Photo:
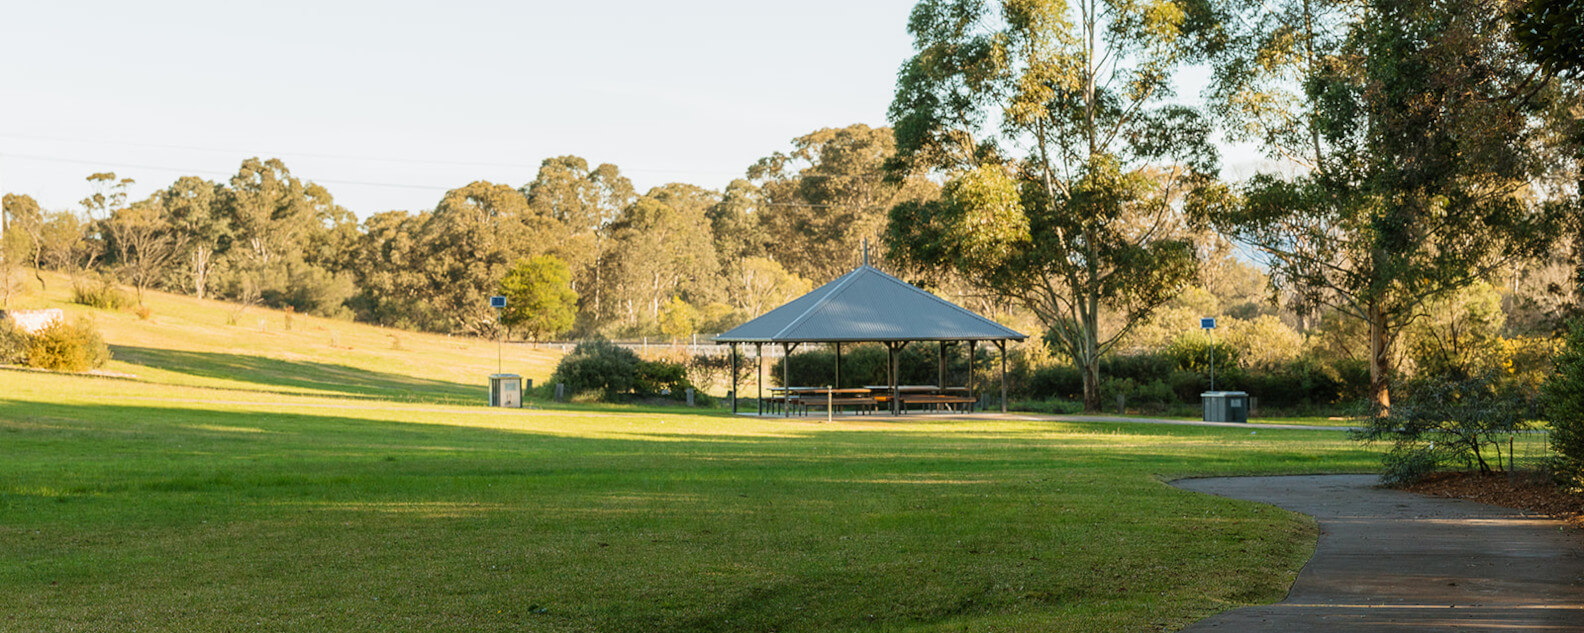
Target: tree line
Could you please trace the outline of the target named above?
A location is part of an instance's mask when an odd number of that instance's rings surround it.
[[[4,196],[7,271],[25,268],[70,272],[80,285],[107,281],[132,287],[139,297],[149,288],[427,331],[494,336],[502,326],[519,336],[541,339],[559,336],[680,336],[721,331],[844,273],[858,258],[861,241],[880,237],[891,204],[935,196],[938,187],[925,177],[888,181],[884,163],[895,153],[890,129],[855,126],[819,130],[793,140],[791,151],[771,153],[719,192],[685,183],[669,183],[639,194],[617,166],[568,155],[545,159],[532,179],[520,185],[478,181],[446,192],[431,210],[379,212],[359,220],[322,186],[294,175],[281,160],[250,158],[225,182],[185,176],[141,200],[127,200],[131,180],[106,172],[87,177],[90,194],[74,209],[43,209],[25,193]],[[489,295],[510,295],[510,308],[501,316],[488,306]]]

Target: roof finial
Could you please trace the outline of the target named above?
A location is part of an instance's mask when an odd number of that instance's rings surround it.
[[[863,259],[863,266],[869,266],[869,252],[868,237],[862,239]]]

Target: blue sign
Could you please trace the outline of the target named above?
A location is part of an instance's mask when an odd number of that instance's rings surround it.
[[[1216,318],[1200,318],[1200,324],[1202,329],[1216,329]]]
[[[490,296],[490,307],[499,309],[507,307],[506,297],[504,296]]]

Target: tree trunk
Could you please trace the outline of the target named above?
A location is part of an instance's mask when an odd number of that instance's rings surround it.
[[[193,266],[192,270],[195,294],[200,301],[205,298],[210,255],[209,248],[200,246],[194,250],[192,262]]]
[[[1378,305],[1370,305],[1367,310],[1369,324],[1370,402],[1373,414],[1381,416],[1389,414],[1390,406],[1389,386],[1392,370],[1390,354],[1391,342],[1384,312]]]
[[[1098,359],[1088,359],[1081,363],[1084,409],[1086,413],[1100,412],[1101,407],[1098,389]]]

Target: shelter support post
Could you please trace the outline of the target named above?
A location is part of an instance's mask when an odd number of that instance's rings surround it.
[[[835,380],[834,384],[837,389],[842,388],[841,374],[842,356],[842,344],[839,342],[834,343],[835,349]]]
[[[841,389],[841,344],[839,341],[836,345],[836,389]]]
[[[1000,381],[1001,391],[1000,406],[1002,414],[1007,412],[1007,405],[1008,395],[1006,379],[1007,359],[1006,340],[998,340],[994,342],[1000,351]]]
[[[755,343],[757,372],[756,385],[757,387],[756,400],[759,416],[765,413],[764,409],[763,388],[764,377],[762,357],[763,358],[763,343]]]
[[[783,392],[782,401],[784,417],[789,417],[791,404],[790,361],[791,354],[797,347],[799,343],[782,343],[783,351],[782,361],[783,377]]]
[[[973,411],[977,402],[977,394],[975,390],[974,370],[976,346],[976,341],[970,340],[968,343],[968,375],[967,380],[968,396],[975,401],[968,405],[969,412]]]
[[[896,350],[894,342],[885,342],[888,352],[887,375],[887,384],[889,392],[890,406],[891,411],[894,415],[898,413],[897,394],[896,363]]]
[[[947,343],[941,340],[938,344],[938,372],[937,387],[944,389],[946,386],[946,349]]]
[[[731,408],[734,415],[738,413],[738,350],[737,343],[731,343],[730,347],[731,395]]]

